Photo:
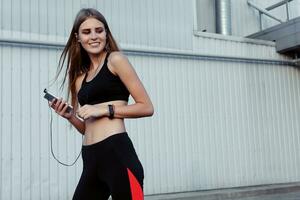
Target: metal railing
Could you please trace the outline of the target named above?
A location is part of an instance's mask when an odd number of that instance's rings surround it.
[[[283,20],[280,19],[271,14],[269,11],[281,6],[284,5],[286,6],[286,13],[287,17],[286,21],[288,21],[290,20],[289,13],[289,7],[288,3],[294,0],[283,0],[277,3],[266,8],[262,8],[250,0],[248,0],[247,3],[252,7],[258,10],[259,12],[260,26],[260,30],[264,29],[263,28],[262,25],[262,16],[263,14],[281,23],[283,23]]]

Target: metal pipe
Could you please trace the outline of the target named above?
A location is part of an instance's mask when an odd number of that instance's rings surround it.
[[[64,48],[66,43],[62,42],[52,41],[54,42],[49,41],[35,40],[19,39],[1,38],[0,39],[0,44],[13,46],[17,46],[33,48],[39,48],[56,49],[62,49]]]
[[[231,0],[215,0],[216,14],[216,32],[222,34],[226,35],[230,35],[232,34],[231,15]]]
[[[124,47],[123,50],[125,54],[132,55],[150,56],[163,57],[167,57],[176,59],[180,58],[182,59],[205,60],[210,60],[230,62],[237,62],[248,63],[261,64],[282,65],[295,66],[299,66],[299,62],[287,60],[265,59],[250,58],[233,56],[221,56],[202,54],[195,53],[191,51],[184,51],[172,50],[158,49],[156,50],[154,49],[136,48]],[[0,45],[19,46],[23,47],[36,48],[59,49],[63,49],[66,43],[60,42],[38,41],[27,40],[21,39],[10,39],[0,38]]]

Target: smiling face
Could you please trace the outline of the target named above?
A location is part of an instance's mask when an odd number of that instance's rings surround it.
[[[78,32],[78,39],[82,46],[90,56],[99,55],[104,49],[106,45],[106,41],[107,35],[104,24],[100,21],[94,18],[89,18],[83,22],[80,26]]]

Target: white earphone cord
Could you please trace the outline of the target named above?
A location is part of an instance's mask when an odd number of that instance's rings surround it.
[[[53,122],[52,115],[52,111],[50,105],[49,106],[51,115],[50,116],[50,137],[51,153],[52,155],[55,160],[62,165],[67,166],[73,166],[77,161],[81,154],[82,150],[81,150],[79,154],[75,160],[72,164],[66,164],[62,162],[59,160],[58,159],[54,154],[53,150],[53,146],[52,135],[53,137],[52,128],[52,120]],[[82,137],[83,139],[83,136]]]

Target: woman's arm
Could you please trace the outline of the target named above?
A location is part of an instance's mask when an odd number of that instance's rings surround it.
[[[50,106],[54,109],[57,114],[66,119],[82,134],[84,134],[85,130],[85,126],[84,122],[77,118],[73,109],[72,112],[67,112],[68,103],[63,100],[61,99],[63,98],[58,98],[60,99],[54,100],[51,103],[50,101]]]
[[[54,109],[56,113],[66,119],[82,134],[86,133],[85,132],[85,123],[76,116],[77,105],[72,111],[73,112],[66,112],[68,105],[68,103],[63,100],[61,99],[63,98],[58,98],[60,99],[54,100],[51,103],[50,101],[50,106]],[[81,76],[77,78],[75,85],[76,89],[76,93],[77,93],[80,87],[81,83],[83,79],[83,76]]]
[[[76,102],[76,105],[74,109],[75,109],[73,114],[71,118],[68,119],[68,120],[80,133],[84,135],[85,133],[85,125],[84,121],[79,119],[76,115],[76,114],[78,107],[78,99]],[[77,95],[79,91],[82,84],[82,82],[84,78],[84,74],[83,74],[77,78],[75,84],[76,95]]]
[[[143,117],[152,116],[154,112],[154,109],[151,101],[143,85],[137,75],[134,69],[125,56],[119,52],[112,52],[109,58],[108,66],[112,73],[118,76],[124,84],[133,98],[136,103],[129,105],[114,105],[114,118],[136,118]],[[84,119],[91,117],[104,117],[104,116],[108,117],[109,115],[108,104],[99,104],[97,105],[85,105],[78,110],[78,115]]]
[[[152,116],[154,112],[153,104],[152,103],[142,83],[139,78],[134,69],[128,60],[126,56],[119,52],[113,52],[109,57],[109,62],[108,64],[112,72],[119,76],[122,81],[127,88],[136,103],[129,105],[120,106],[114,105],[114,117],[119,118],[134,118]]]
[[[77,118],[75,114],[74,114],[67,120],[80,132],[83,136],[85,133],[85,123],[79,119]]]

